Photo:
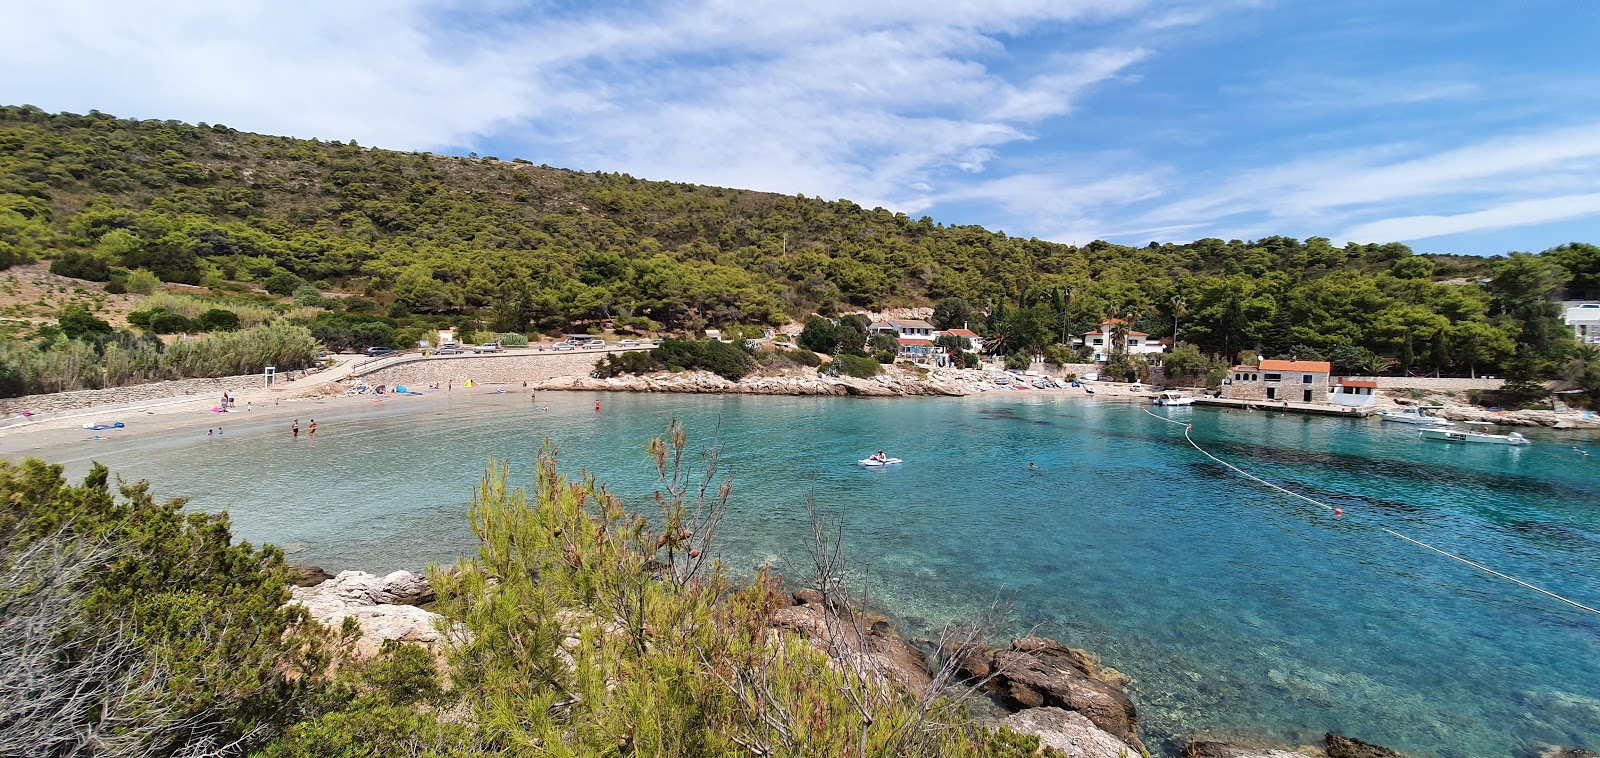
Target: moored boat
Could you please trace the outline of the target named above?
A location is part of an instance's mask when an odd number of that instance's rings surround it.
[[[1421,439],[1451,442],[1460,442],[1507,445],[1517,446],[1530,444],[1528,440],[1516,431],[1504,435],[1490,434],[1482,432],[1445,429],[1424,429],[1419,432]]]
[[[1437,407],[1415,407],[1382,412],[1379,415],[1383,420],[1417,425],[1432,426],[1448,426],[1451,422],[1444,418],[1427,415],[1426,410]]]
[[[1158,406],[1166,406],[1170,407],[1183,406],[1189,406],[1195,404],[1195,398],[1176,391],[1164,391],[1158,395],[1154,402]]]

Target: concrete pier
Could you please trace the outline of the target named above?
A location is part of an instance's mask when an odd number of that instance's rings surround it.
[[[1375,408],[1370,406],[1361,408],[1337,405],[1329,403],[1310,403],[1276,400],[1255,400],[1200,397],[1195,397],[1195,404],[1200,405],[1239,409],[1283,412],[1354,418],[1362,418],[1376,412]]]

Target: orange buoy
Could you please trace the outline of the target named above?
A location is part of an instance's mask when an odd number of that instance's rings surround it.
[[[1335,507],[1334,512],[1336,516],[1341,516],[1343,512],[1341,508],[1336,508]]]

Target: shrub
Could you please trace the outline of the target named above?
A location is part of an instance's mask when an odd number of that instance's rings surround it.
[[[140,268],[132,271],[128,274],[126,287],[128,292],[145,295],[152,294],[161,287],[161,279],[148,270]]]
[[[148,329],[157,334],[171,334],[190,331],[193,327],[191,321],[182,315],[163,310],[150,314],[148,321]]]
[[[309,284],[306,280],[292,273],[285,271],[279,271],[266,279],[263,283],[263,287],[270,293],[281,296],[292,296],[296,290]]]
[[[894,363],[896,358],[896,353],[886,350],[881,350],[873,353],[872,357],[877,363],[886,365]]]
[[[862,379],[871,378],[881,372],[881,364],[872,358],[863,356],[845,355],[840,355],[821,369],[820,373],[830,376],[838,376],[842,375]]]
[[[323,299],[320,290],[313,286],[308,284],[304,284],[293,289],[291,296],[295,304],[303,306],[319,306],[323,304]]]
[[[1010,353],[1005,356],[1005,364],[1007,369],[1026,370],[1032,365],[1033,357],[1031,351],[1024,349],[1019,349]]]
[[[214,308],[201,313],[192,323],[193,327],[198,331],[206,332],[229,331],[237,331],[240,327],[240,320],[238,315],[230,310]]]
[[[607,354],[596,362],[594,375],[600,378],[611,378],[626,374],[642,374],[665,369],[665,364],[654,356],[652,352],[630,351],[619,354]]]
[[[496,334],[496,339],[502,346],[509,347],[526,347],[530,342],[527,336],[523,334],[512,332],[506,332]]]
[[[91,254],[79,252],[70,252],[52,262],[49,269],[52,274],[91,281],[106,282],[112,278],[110,266]]]
[[[731,381],[736,381],[754,370],[754,362],[746,351],[734,345],[712,340],[681,340],[667,339],[649,353],[671,371],[696,370],[707,370]]]
[[[86,307],[80,303],[73,303],[64,308],[58,322],[60,328],[68,338],[93,342],[102,341],[112,335],[115,331],[109,323],[91,314]]]
[[[818,367],[822,365],[823,359],[814,352],[808,350],[796,349],[783,351],[784,356],[798,364],[811,367]]]
[[[105,292],[109,294],[124,294],[128,292],[128,281],[126,276],[120,276],[114,275],[106,284],[104,288]]]

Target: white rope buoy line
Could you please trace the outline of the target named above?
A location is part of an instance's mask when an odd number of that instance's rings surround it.
[[[1434,552],[1472,567],[1488,574],[1501,578],[1596,615],[1600,615],[1600,610],[1568,598],[1535,585],[1403,534],[1378,524],[1371,525],[1392,536]],[[1140,409],[1148,415],[1159,420],[1183,426],[1185,439],[1193,448],[1213,461],[1244,477],[1274,490],[1325,509],[1339,516],[1343,516],[1343,510],[1290,490],[1249,473],[1219,458],[1200,446],[1191,436],[1192,424],[1158,415],[1145,408]]]

